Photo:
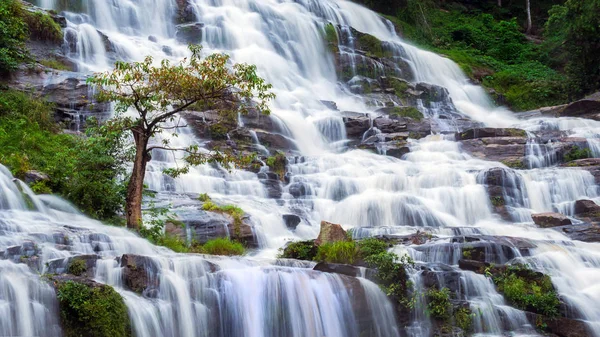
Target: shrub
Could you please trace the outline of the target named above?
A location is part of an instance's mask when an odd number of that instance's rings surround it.
[[[462,307],[454,311],[455,324],[465,332],[469,332],[471,330],[473,321],[473,314],[470,309]]]
[[[329,49],[334,53],[338,51],[338,45],[339,43],[337,31],[334,25],[330,23],[328,23],[325,27],[325,35],[324,37]]]
[[[426,295],[428,302],[427,307],[428,311],[434,318],[446,321],[450,319],[452,311],[452,306],[450,302],[450,293],[449,289],[445,287],[439,290],[431,288],[427,291]]]
[[[378,254],[387,252],[389,245],[385,242],[381,240],[374,238],[368,238],[358,242],[358,247],[361,257],[366,258],[372,255],[376,255]]]
[[[245,248],[241,243],[233,241],[227,238],[218,238],[211,240],[207,241],[204,245],[202,245],[198,252],[206,254],[215,255],[227,255],[225,256],[243,255],[245,252]]]
[[[61,324],[65,336],[70,337],[88,336],[93,337],[118,337],[131,336],[131,332],[127,308],[122,298],[112,287],[105,285],[101,285],[93,288],[87,285],[71,281],[68,281],[58,285],[57,295],[60,305],[60,310]]]
[[[63,42],[63,35],[61,27],[53,20],[51,16],[46,13],[38,11],[35,12],[23,11],[23,18],[29,29],[30,38],[37,40],[59,43]]]
[[[567,162],[573,161],[575,160],[584,159],[592,157],[591,151],[587,148],[581,148],[577,146],[573,146],[571,150],[564,155],[564,161]]]
[[[317,253],[317,248],[312,240],[307,241],[293,242],[287,245],[283,251],[279,256],[281,258],[286,258],[304,260],[312,261],[316,257]]]
[[[327,243],[323,244],[318,247],[318,251],[315,260],[318,261],[331,263],[354,264],[358,260],[359,256],[359,251],[357,246],[354,241],[336,241],[338,242]]]
[[[9,72],[14,70],[18,67],[19,63],[26,59],[28,55],[24,43],[27,38],[27,27],[22,18],[23,9],[20,3],[16,0],[1,0],[0,6],[0,74]]]
[[[508,302],[520,309],[539,313],[550,317],[554,317],[558,316],[560,303],[549,276],[533,271],[522,266],[512,266],[492,279],[498,288],[499,292],[503,293]]]
[[[394,107],[392,113],[391,111],[390,115],[402,117],[408,117],[420,121],[423,117],[423,115],[417,108],[413,107]]]
[[[87,271],[87,265],[85,261],[81,259],[73,259],[69,264],[67,269],[68,273],[69,273],[76,276],[80,276]]]

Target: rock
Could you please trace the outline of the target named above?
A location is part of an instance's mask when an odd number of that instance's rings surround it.
[[[302,182],[295,182],[291,184],[290,184],[288,188],[288,192],[295,198],[300,198],[310,195],[309,191],[311,191],[311,186]]]
[[[24,182],[30,185],[39,182],[45,181],[49,181],[50,179],[48,175],[44,173],[38,171],[32,170],[25,172],[24,177]]]
[[[205,211],[199,211],[199,214],[194,214],[193,218],[181,220],[191,229],[192,240],[200,244],[203,244],[208,241],[214,239],[231,237],[241,242],[250,248],[258,248],[258,242],[254,234],[252,226],[248,223],[248,219],[243,217],[241,223],[237,224],[240,228],[236,228],[235,220],[229,215],[224,213]]]
[[[586,118],[596,120],[600,120],[600,93],[595,94],[578,101],[569,104],[563,109],[559,113],[559,117],[573,117]]]
[[[560,230],[572,239],[585,242],[600,242],[600,225],[596,224],[583,223],[564,227],[560,228]]]
[[[159,41],[158,40],[156,36],[150,35],[148,36],[148,40],[155,43]]]
[[[272,150],[279,150],[284,151],[297,150],[297,146],[293,140],[284,136],[280,134],[261,131],[256,131],[256,135],[260,143],[264,146]]]
[[[312,269],[314,270],[323,272],[340,274],[349,276],[356,277],[361,275],[360,268],[352,265],[344,264],[338,264],[332,263],[320,262]]]
[[[533,214],[532,216],[534,223],[540,227],[544,228],[548,228],[560,226],[571,225],[572,223],[570,219],[564,215],[559,213],[550,212],[546,213]]]
[[[559,337],[586,337],[592,335],[588,329],[588,325],[585,322],[581,320],[563,317],[552,318],[530,312],[526,312],[526,315],[532,326],[537,326],[544,325],[544,331]]]
[[[392,119],[387,117],[378,117],[373,120],[373,126],[378,128],[382,133],[397,133],[407,131],[407,124],[402,121]]]
[[[482,128],[471,129],[456,134],[456,138],[461,144],[462,149],[477,158],[488,160],[499,161],[511,168],[520,169],[526,168],[525,161],[527,138],[526,131],[518,129],[504,129]]]
[[[285,214],[282,216],[287,228],[291,230],[295,230],[297,226],[301,223],[301,218],[298,216],[294,214]]]
[[[184,43],[193,43],[198,44],[202,43],[204,23],[189,23],[187,24],[181,24],[176,26],[176,30],[175,37],[179,42]]]
[[[173,51],[171,47],[169,46],[162,46],[161,50],[168,56],[172,56],[173,55]]]
[[[320,231],[319,235],[315,241],[315,245],[319,246],[325,243],[330,243],[340,241],[346,241],[348,238],[346,231],[339,224],[335,224],[325,221],[321,221],[320,227]]]
[[[461,141],[461,140],[478,139],[485,138],[508,137],[527,137],[527,134],[525,130],[513,128],[477,128],[471,129],[456,134],[456,140]]]
[[[159,275],[160,267],[150,258],[145,256],[130,254],[124,254],[120,259],[120,265],[123,269],[122,274],[124,284],[128,289],[137,293],[145,295],[152,294],[154,290],[158,290],[160,280]]]
[[[468,271],[478,272],[479,273],[491,264],[475,260],[461,259],[458,264],[460,269]]]
[[[319,101],[328,108],[328,109],[337,111],[338,109],[336,102],[332,101],[322,100]]]
[[[350,139],[362,139],[363,134],[371,128],[371,122],[369,118],[365,116],[360,117],[344,117],[344,122],[346,129],[347,137]]]
[[[180,23],[186,23],[198,21],[192,5],[189,0],[176,0],[177,8],[177,12],[175,22]]]
[[[448,288],[452,293],[456,293],[461,291],[461,272],[454,270],[452,267],[440,264],[435,264],[433,267],[429,266],[424,267],[421,274],[423,282],[423,285],[427,288],[431,288],[440,289],[444,287]]]
[[[576,200],[574,208],[574,214],[579,217],[583,217],[600,218],[600,206],[591,200]]]

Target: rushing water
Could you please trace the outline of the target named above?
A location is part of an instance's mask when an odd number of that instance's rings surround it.
[[[236,204],[248,213],[260,248],[251,258],[238,259],[179,255],[152,245],[124,229],[108,227],[78,214],[68,204],[49,196],[35,196],[0,165],[0,247],[8,261],[0,261],[0,335],[59,335],[57,311],[51,288],[23,264],[14,264],[24,255],[36,253],[42,259],[35,262],[43,273],[45,262],[61,262],[74,255],[97,254],[102,257],[96,268],[96,281],[113,285],[125,298],[136,336],[299,336],[358,336],[366,330],[369,336],[428,336],[432,329],[422,297],[418,298],[410,326],[398,327],[392,305],[371,281],[310,271],[311,265],[288,265],[271,259],[288,240],[316,238],[321,220],[340,223],[347,228],[355,227],[355,237],[379,234],[409,234],[424,229],[442,238],[424,246],[396,247],[397,252],[410,254],[416,262],[449,283],[448,274],[458,278],[456,295],[478,313],[474,326],[475,333],[501,335],[510,332],[535,335],[523,312],[507,306],[488,278],[456,268],[462,247],[450,238],[463,235],[493,235],[525,238],[532,246],[525,257],[517,248],[503,251],[491,241],[485,247],[504,263],[517,257],[550,274],[561,296],[571,308],[570,316],[588,321],[591,336],[600,336],[600,245],[574,242],[555,230],[536,228],[530,214],[555,210],[572,216],[574,200],[599,197],[593,176],[586,171],[554,168],[553,146],[531,137],[526,148],[530,170],[505,173],[505,198],[515,224],[504,222],[494,212],[481,178],[486,170],[504,165],[472,158],[455,142],[437,134],[410,143],[411,151],[401,160],[360,150],[346,151],[343,145],[346,135],[341,113],[326,108],[319,100],[335,101],[340,111],[371,111],[361,98],[338,87],[333,58],[323,40],[325,23],[334,22],[346,33],[352,27],[380,38],[409,63],[415,82],[427,82],[447,88],[457,113],[492,126],[516,126],[528,131],[555,130],[585,139],[598,157],[599,122],[576,119],[533,119],[520,122],[508,110],[495,107],[482,88],[469,82],[456,64],[435,54],[418,49],[399,39],[390,24],[374,13],[346,0],[190,0],[186,15],[203,24],[200,32],[206,52],[225,51],[236,62],[256,63],[260,74],[273,84],[276,100],[272,103],[273,117],[282,135],[296,142],[299,156],[290,160],[291,183],[284,187],[281,200],[272,199],[256,173],[238,170],[228,171],[206,165],[191,169],[189,173],[175,180],[162,175],[161,169],[174,166],[178,158],[156,151],[148,170],[147,185],[158,193],[156,201],[171,206],[184,221],[199,216],[198,205],[187,194],[208,193],[215,201]],[[114,60],[140,60],[146,55],[176,59],[187,55],[186,46],[175,39],[177,28],[173,21],[178,9],[176,0],[103,1],[87,0],[78,8],[61,8],[69,21],[65,33],[69,55],[84,72],[108,69]],[[151,272],[161,284],[152,298],[124,290],[121,266],[115,258],[128,253],[147,256]],[[203,144],[185,127],[173,141],[176,145]],[[424,270],[417,268],[410,273],[418,294],[425,288]],[[283,214],[300,214],[301,222],[293,232],[285,226]],[[362,62],[347,45],[341,48],[356,65]],[[291,189],[301,185],[305,195],[294,199]],[[40,5],[55,9],[59,2],[44,0]]]

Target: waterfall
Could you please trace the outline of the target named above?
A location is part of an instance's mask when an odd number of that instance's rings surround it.
[[[517,223],[508,223],[495,214],[480,172],[505,167],[502,163],[479,160],[466,153],[457,142],[436,134],[408,143],[411,151],[399,159],[362,150],[348,150],[342,110],[378,115],[363,99],[338,85],[333,57],[322,37],[329,21],[351,36],[351,28],[377,37],[409,65],[415,81],[444,86],[456,113],[491,127],[519,127],[530,132],[552,130],[587,139],[594,155],[599,156],[600,122],[571,118],[538,118],[518,121],[507,109],[495,107],[482,87],[472,84],[455,63],[444,57],[415,47],[398,37],[390,23],[375,13],[347,0],[150,0],[124,1],[86,0],[81,9],[61,8],[68,22],[65,34],[69,55],[83,74],[108,69],[115,60],[141,60],[145,55],[176,60],[189,55],[180,29],[193,29],[205,52],[227,52],[235,62],[256,63],[259,74],[273,84],[272,121],[278,135],[297,146],[289,160],[290,183],[275,182],[281,189],[281,197],[270,198],[270,188],[263,183],[266,172],[229,171],[214,165],[200,165],[175,180],[161,173],[163,169],[175,167],[182,157],[155,149],[145,180],[159,205],[170,206],[179,218],[188,222],[204,216],[195,197],[204,192],[217,202],[237,205],[247,213],[260,249],[247,258],[232,258],[177,254],[153,245],[125,229],[107,226],[77,213],[72,206],[58,198],[34,195],[0,164],[0,251],[4,260],[0,260],[0,335],[60,335],[56,301],[49,286],[25,264],[17,264],[22,253],[30,250],[40,257],[34,267],[45,273],[45,263],[63,268],[71,257],[84,254],[99,255],[94,280],[113,286],[125,299],[135,336],[303,337],[308,336],[426,336],[432,333],[432,323],[425,313],[427,302],[419,296],[409,326],[399,326],[392,304],[375,284],[365,279],[312,271],[312,263],[287,264],[274,259],[278,250],[290,240],[315,239],[321,219],[340,223],[357,238],[383,234],[405,235],[424,230],[439,238],[427,245],[393,248],[400,254],[408,253],[418,263],[409,276],[417,293],[426,292],[425,271],[439,275],[444,286],[455,278],[455,295],[476,313],[474,333],[499,336],[517,333],[535,334],[523,311],[508,306],[487,277],[457,268],[463,250],[452,238],[466,236],[515,238],[536,246],[523,255],[517,248],[481,239],[486,253],[501,257],[494,264],[524,260],[550,275],[557,290],[573,310],[572,318],[585,320],[593,337],[600,334],[598,244],[573,241],[559,231],[535,227],[530,214],[555,210],[571,216],[576,199],[599,197],[593,175],[583,170],[556,168],[551,146],[531,138],[528,146],[532,170],[507,171],[504,196]],[[144,295],[129,291],[123,283],[122,254],[134,254],[144,258],[146,271],[159,285]],[[207,145],[187,127],[180,127],[179,136],[169,138],[173,146]],[[434,110],[426,112],[443,131],[454,131],[451,122],[440,119]],[[283,215],[297,214],[302,220],[294,230],[286,226]],[[352,41],[343,47],[355,68],[362,60],[350,55]],[[252,144],[264,152],[256,130],[251,130]],[[327,108],[321,101],[335,101],[338,110]],[[58,6],[55,1],[43,0],[41,6]],[[184,23],[173,21],[184,14]]]

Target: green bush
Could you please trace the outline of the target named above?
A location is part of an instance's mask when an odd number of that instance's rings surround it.
[[[57,295],[60,303],[60,310],[61,324],[65,336],[70,337],[78,337],[82,336],[97,337],[120,337],[131,336],[131,332],[127,308],[121,296],[111,287],[106,285],[102,285],[98,287],[91,287],[87,285],[71,281],[68,281],[58,285]]]
[[[243,221],[244,211],[240,208],[236,206],[232,205],[228,205],[220,206],[216,204],[209,199],[202,205],[202,209],[206,211],[210,211],[214,212],[223,213],[230,215],[233,219],[234,228],[234,232],[232,236],[233,238],[238,239],[241,235],[241,228]]]
[[[59,43],[63,42],[63,35],[61,27],[53,20],[51,16],[46,13],[38,11],[35,12],[23,11],[23,18],[27,25],[29,30],[30,39]]]
[[[316,258],[317,252],[317,248],[314,243],[315,242],[310,240],[306,241],[293,242],[288,245],[279,256],[281,258],[286,258],[311,261]]]
[[[509,303],[520,309],[539,313],[551,317],[556,317],[559,313],[560,302],[555,291],[549,276],[537,273],[522,266],[512,266],[492,279],[498,288],[499,292],[503,294]]]
[[[474,315],[471,311],[471,310],[467,308],[462,307],[456,310],[455,310],[454,314],[455,324],[465,332],[469,332],[471,330],[473,321],[473,317]]]
[[[376,255],[381,253],[385,253],[390,246],[384,241],[374,238],[368,238],[362,240],[358,242],[358,247],[361,257],[366,258],[372,255]]]
[[[317,254],[315,258],[316,261],[332,263],[350,264],[354,264],[360,257],[358,247],[354,241],[338,241],[336,242],[321,244],[318,248]]]
[[[392,113],[391,111],[390,115],[402,117],[407,117],[420,121],[423,117],[423,115],[417,108],[413,107],[394,107]]]
[[[80,276],[86,272],[87,270],[87,265],[85,260],[79,259],[73,259],[69,264],[67,269],[68,273],[69,273],[76,276]]]
[[[16,0],[2,0],[0,3],[0,74],[6,73],[15,70],[21,62],[27,58],[28,54],[26,49],[24,43],[27,38],[27,26],[22,19],[23,9],[20,3]]]
[[[584,159],[592,157],[591,151],[587,148],[581,148],[577,146],[573,146],[573,148],[568,152],[564,155],[564,161],[567,162],[573,161],[575,160]]]
[[[207,241],[204,245],[202,245],[198,252],[206,254],[215,255],[223,255],[227,256],[242,255],[245,253],[245,248],[241,243],[233,241],[227,238],[218,238],[211,240]]]
[[[440,320],[446,321],[451,318],[452,310],[452,306],[450,302],[450,293],[449,289],[445,287],[439,290],[432,288],[427,291],[426,295],[428,303],[427,306],[428,313],[433,317]]]

